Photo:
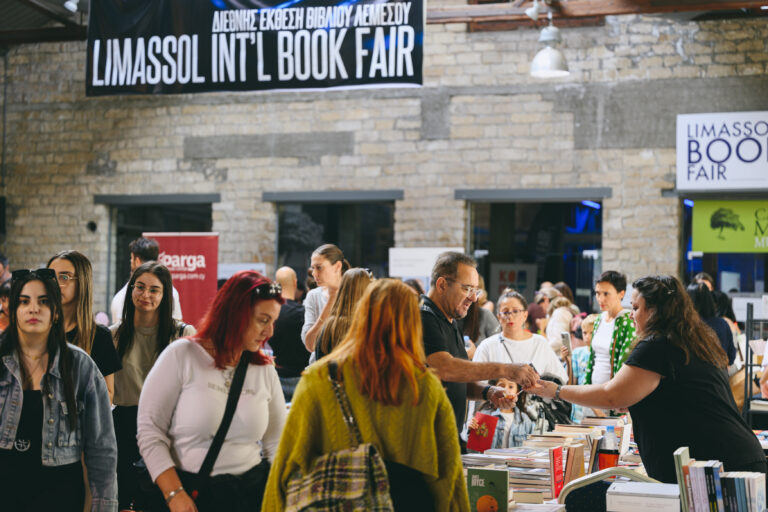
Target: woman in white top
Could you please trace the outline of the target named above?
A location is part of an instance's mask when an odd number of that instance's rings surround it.
[[[567,372],[551,348],[546,338],[537,334],[533,334],[525,329],[527,318],[527,300],[518,292],[511,291],[502,294],[497,303],[498,318],[502,328],[502,332],[487,338],[480,343],[473,358],[474,362],[531,363],[541,376],[549,375],[558,378],[562,383],[566,383],[568,378]]]
[[[330,314],[332,306],[341,283],[342,276],[350,267],[341,250],[333,244],[326,244],[317,248],[311,255],[311,273],[318,286],[309,292],[304,302],[305,312],[305,319],[301,334],[302,340],[309,352],[314,352],[317,338],[321,331],[324,323]]]
[[[271,359],[262,352],[263,345],[270,338],[283,301],[279,285],[270,281],[255,271],[241,271],[230,278],[218,292],[209,311],[201,322],[199,336],[176,341],[162,353],[146,380],[139,403],[138,438],[140,450],[153,481],[158,485],[172,512],[223,510],[234,512],[260,509],[269,463],[274,456],[286,416],[286,407],[279,379]],[[229,475],[242,476],[221,495],[200,496],[197,502],[184,489],[177,470],[194,473],[199,471],[223,416],[235,368],[242,355],[249,360],[243,387],[233,419],[210,476]]]

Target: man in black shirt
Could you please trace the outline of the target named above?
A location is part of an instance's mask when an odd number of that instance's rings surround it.
[[[438,258],[432,270],[429,294],[422,297],[421,310],[425,353],[428,365],[436,369],[444,384],[455,413],[458,431],[462,430],[466,408],[466,399],[488,399],[500,408],[514,407],[514,397],[507,397],[503,388],[495,386],[488,386],[486,382],[480,382],[488,379],[507,378],[516,382],[523,388],[533,386],[539,377],[533,368],[527,365],[469,361],[464,346],[463,337],[459,331],[454,320],[463,318],[471,304],[477,301],[479,289],[479,278],[474,260],[469,256],[456,252],[444,252]]]
[[[276,271],[275,279],[282,287],[282,296],[285,300],[285,304],[281,308],[279,315],[274,325],[274,333],[269,342],[274,354],[277,372],[279,376],[286,401],[291,401],[293,393],[303,370],[307,366],[310,354],[306,349],[301,339],[301,331],[304,321],[304,307],[294,300],[297,284],[297,277],[295,271],[289,267],[282,267]]]

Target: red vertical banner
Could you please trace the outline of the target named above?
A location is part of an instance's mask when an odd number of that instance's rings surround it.
[[[145,233],[141,236],[154,239],[158,242],[160,252],[158,260],[170,270],[174,287],[178,291],[179,295],[183,321],[197,326],[210,305],[217,291],[218,259],[218,233]]]

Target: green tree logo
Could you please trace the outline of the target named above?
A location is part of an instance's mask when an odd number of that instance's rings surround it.
[[[737,231],[739,230],[744,231],[745,229],[744,225],[740,222],[739,216],[733,210],[726,208],[720,208],[712,214],[710,221],[710,225],[713,230],[719,229],[718,238],[720,239],[724,239],[723,234],[723,229],[728,228]]]

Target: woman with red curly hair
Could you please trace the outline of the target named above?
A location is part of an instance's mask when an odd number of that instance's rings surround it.
[[[269,467],[268,459],[273,458],[285,420],[285,404],[279,379],[271,359],[262,352],[263,345],[270,338],[283,301],[279,286],[255,271],[242,271],[231,277],[218,292],[195,337],[182,339],[171,344],[160,356],[146,379],[139,403],[138,424],[138,443],[151,478],[157,484],[172,512],[185,512],[215,510],[239,511],[259,509]],[[205,496],[204,492],[195,500],[181,482],[199,472],[223,416],[236,367],[242,356],[248,361],[244,382],[231,424],[207,482],[212,492]]]

